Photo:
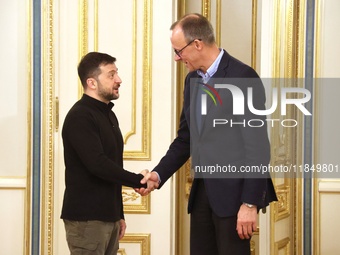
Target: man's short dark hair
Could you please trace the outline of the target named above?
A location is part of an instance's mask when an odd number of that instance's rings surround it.
[[[117,59],[105,53],[95,52],[90,52],[83,56],[78,66],[78,75],[82,84],[85,89],[86,85],[86,80],[89,78],[97,78],[100,73],[101,73],[100,68],[101,65],[105,65],[114,63]]]

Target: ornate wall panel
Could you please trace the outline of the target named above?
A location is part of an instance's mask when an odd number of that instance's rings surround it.
[[[151,213],[150,209],[151,201],[151,196],[141,196],[132,189],[128,187],[123,187],[122,194],[123,195],[124,213],[148,214],[150,214]]]
[[[334,114],[340,106],[338,96],[340,92],[340,87],[338,86],[340,74],[340,67],[338,57],[340,52],[338,46],[340,42],[340,38],[337,25],[339,21],[340,2],[333,0],[315,0],[315,57],[314,61],[315,77],[320,79],[316,80],[315,85],[315,102],[314,106],[315,110],[314,133],[314,158],[316,163],[320,163],[336,165],[340,166],[339,154],[340,146],[339,148],[340,141],[338,133],[339,119]],[[336,233],[339,227],[339,221],[334,220],[340,208],[340,179],[336,178],[326,179],[325,177],[314,175],[313,198],[313,235],[312,240],[313,254],[336,254],[340,253],[340,248],[338,244],[338,239],[332,233]],[[332,77],[336,82],[329,86],[329,81]]]
[[[291,254],[290,241],[290,239],[289,238],[285,238],[275,243],[275,253],[273,254],[277,255],[280,254],[287,255]]]
[[[1,206],[0,217],[0,224],[3,231],[1,232],[0,237],[2,249],[1,252],[4,254],[29,254],[29,250],[26,244],[29,244],[29,226],[27,221],[30,215],[30,211],[26,209],[29,203],[26,197],[26,178],[6,178],[0,177],[0,202]]]
[[[334,220],[338,215],[337,213],[340,209],[340,205],[338,201],[340,200],[340,179],[334,180],[318,180],[318,184],[316,190],[319,192],[317,193],[318,199],[318,207],[315,211],[319,214],[314,216],[315,218],[315,243],[312,245],[315,249],[313,254],[335,254],[339,253],[340,249],[339,245],[337,240],[332,233],[334,233],[340,226],[339,221]]]
[[[271,87],[276,89],[280,92],[284,88],[300,87],[302,85],[295,79],[298,75],[299,60],[299,38],[300,40],[299,27],[295,24],[299,24],[299,5],[300,1],[292,0],[276,0],[273,7],[274,13],[273,42],[272,77],[281,79],[272,79]],[[301,209],[301,203],[300,208],[296,209],[298,196],[297,192],[297,184],[300,180],[292,173],[284,173],[280,172],[279,174],[272,174],[279,202],[273,203],[271,210],[271,254],[294,254],[297,248],[296,245],[297,224],[296,211]],[[284,116],[278,108],[270,117],[270,119],[286,120],[290,119],[294,120],[299,124],[295,127],[285,127],[281,125],[275,125],[270,128],[271,140],[271,166],[296,166],[300,159],[297,149],[299,142],[298,136],[301,136],[301,130],[303,123],[300,114],[297,109],[287,105],[287,111]],[[281,102],[279,98],[278,102],[279,106]]]
[[[256,69],[256,58],[257,54],[256,45],[258,42],[256,39],[259,32],[257,28],[258,19],[257,15],[258,1],[254,0],[244,1],[220,1],[214,0],[207,6],[210,7],[210,11],[205,12],[211,16],[210,19],[214,27],[216,35],[216,40],[219,46],[227,50],[229,54],[237,58]]]
[[[151,142],[151,101],[152,81],[151,77],[152,61],[152,56],[151,52],[152,44],[152,0],[137,1],[137,0],[124,1],[119,4],[121,9],[129,10],[126,15],[112,15],[112,11],[118,6],[114,1],[100,1],[79,0],[79,59],[89,51],[99,51],[108,53],[117,58],[116,64],[119,70],[119,74],[123,81],[121,88],[121,95],[117,105],[119,105],[115,111],[119,120],[125,143],[124,159],[129,160],[150,160]],[[120,66],[130,66],[130,69],[119,69]],[[82,88],[79,84],[79,98],[82,94]],[[132,24],[129,26],[122,26],[119,24]],[[126,116],[126,112],[131,112],[131,116]],[[124,35],[124,41],[118,38]],[[124,87],[125,84],[129,86]]]
[[[2,229],[0,236],[1,249],[1,253],[8,254],[21,254],[28,255],[30,250],[30,245],[31,231],[30,227],[31,221],[31,199],[32,145],[32,59],[31,51],[32,41],[32,0],[21,1],[14,0],[12,1],[1,1],[1,9],[2,13],[0,19],[3,40],[0,43],[0,53],[2,61],[1,71],[2,77],[1,87],[3,91],[0,96],[0,104],[1,108],[0,117],[0,127],[1,131],[0,136],[1,143],[0,150],[0,160],[1,164],[0,171],[0,225]]]
[[[42,14],[42,45],[43,53],[42,60],[43,64],[42,91],[42,106],[43,104],[42,118],[42,183],[41,187],[43,192],[42,191],[41,228],[41,251],[45,254],[53,254],[53,231],[54,211],[53,207],[54,201],[54,139],[54,133],[57,127],[56,116],[56,100],[54,94],[55,87],[54,80],[54,5],[53,0],[45,0],[43,3],[43,7],[46,11]]]
[[[256,232],[254,232],[254,234],[250,242],[250,247],[251,255],[253,255],[260,254],[259,243],[259,227],[258,227]]]
[[[126,234],[123,239],[120,240],[120,248],[118,252],[119,255],[133,255],[137,254],[144,255],[150,255],[150,234]]]
[[[288,217],[290,216],[291,207],[291,201],[290,186],[282,184],[277,186],[276,187],[276,191],[278,199],[278,202],[273,205],[273,209],[274,219],[275,222]]]

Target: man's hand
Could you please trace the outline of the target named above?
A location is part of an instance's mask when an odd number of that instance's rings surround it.
[[[145,177],[146,174],[149,173],[149,170],[145,169],[141,171],[140,174],[141,174]]]
[[[257,230],[257,207],[255,206],[251,208],[247,207],[246,205],[242,204],[239,210],[237,217],[237,225],[236,229],[240,238],[243,239],[250,239],[253,234],[253,232]]]
[[[142,173],[144,176],[144,177],[141,181],[142,185],[143,184],[147,183],[147,188],[145,189],[146,188],[135,189],[136,192],[143,196],[147,195],[156,188],[158,188],[159,184],[159,182],[158,175],[154,172],[145,172],[147,173],[143,174],[144,169],[142,172]]]
[[[125,220],[121,219],[120,222],[120,227],[119,236],[119,240],[123,238],[125,234],[126,226],[127,228]]]

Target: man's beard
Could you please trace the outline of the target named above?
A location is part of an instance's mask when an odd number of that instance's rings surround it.
[[[115,100],[119,98],[119,93],[118,95],[114,94],[113,90],[107,90],[103,89],[103,88],[102,84],[98,82],[98,95],[102,98],[108,101]]]

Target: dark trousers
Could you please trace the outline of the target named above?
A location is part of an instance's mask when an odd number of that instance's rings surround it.
[[[250,255],[250,239],[240,239],[236,230],[236,226],[237,216],[227,217],[219,217],[212,211],[206,194],[203,180],[199,180],[197,189],[191,214],[190,239],[190,255]]]

